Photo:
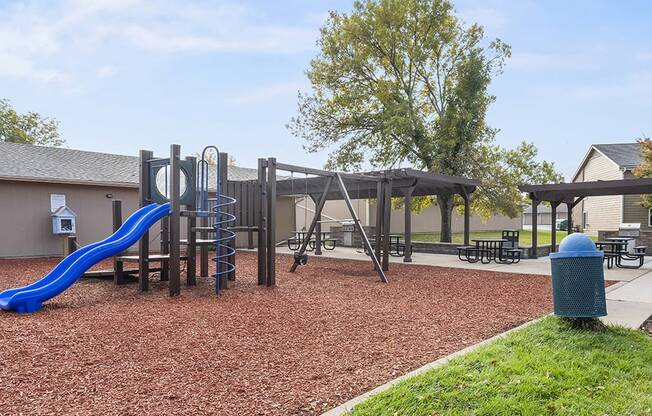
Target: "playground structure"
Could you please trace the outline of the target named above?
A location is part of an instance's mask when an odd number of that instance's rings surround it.
[[[199,162],[193,156],[181,161],[179,145],[170,145],[170,158],[156,159],[150,151],[140,151],[140,181],[139,194],[141,207],[122,223],[120,202],[114,200],[114,233],[102,241],[85,246],[68,255],[49,273],[38,281],[23,287],[6,290],[0,293],[0,308],[25,313],[35,312],[42,307],[42,303],[60,294],[81,277],[90,267],[107,258],[114,257],[114,274],[116,283],[121,283],[124,277],[123,262],[136,260],[139,265],[139,280],[141,290],[147,290],[149,285],[150,263],[156,261],[162,264],[158,269],[162,280],[169,280],[169,291],[171,296],[180,294],[181,268],[181,244],[186,245],[186,276],[188,285],[196,285],[195,270],[196,247],[213,245],[215,252],[215,293],[226,287],[226,278],[234,276],[235,266],[228,260],[234,257],[233,239],[235,234],[226,227],[235,219],[232,215],[223,213],[223,209],[235,203],[234,199],[221,194],[221,183],[227,179],[220,171],[226,171],[227,154],[220,154],[215,146],[206,147]],[[161,220],[162,253],[150,256],[149,243],[149,228]],[[214,151],[216,156],[214,197],[209,197],[210,171],[208,151]],[[185,241],[180,238],[180,219],[183,215],[188,218],[188,236]],[[120,255],[127,249],[139,240],[139,256]],[[208,273],[208,249],[202,251],[202,272]],[[196,240],[197,231],[206,237],[211,232],[215,237]],[[196,227],[197,217],[204,223],[201,227]]]
[[[215,252],[213,259],[216,265],[215,280],[216,293],[226,288],[228,280],[235,280],[235,231],[228,226],[237,219],[232,213],[224,212],[237,201],[222,193],[228,178],[228,154],[219,152],[216,146],[208,146],[203,150],[201,161],[194,157],[180,158],[180,145],[172,145],[169,159],[155,158],[151,151],[140,150],[139,204],[144,206],[152,202],[170,201],[171,214],[161,220],[160,245],[158,252],[152,253],[150,247],[151,240],[148,231],[140,238],[137,255],[119,255],[114,258],[113,274],[115,283],[119,285],[126,282],[124,263],[138,263],[137,272],[141,291],[148,291],[151,272],[159,272],[161,281],[169,281],[169,296],[179,295],[181,286],[181,262],[185,260],[186,285],[196,285],[197,270],[196,253],[200,247],[200,276],[205,277],[209,275],[209,250],[212,245]],[[121,226],[121,201],[113,201],[114,230]],[[186,218],[186,239],[181,239],[181,216]],[[160,267],[152,268],[151,263],[159,263]],[[211,166],[209,160],[215,160],[215,166]],[[210,152],[214,153],[214,159],[209,159]],[[181,254],[184,245],[186,254]]]
[[[413,196],[444,195],[460,195],[464,202],[465,245],[469,241],[470,197],[480,182],[474,180],[407,169],[397,169],[360,173],[344,173],[280,163],[274,158],[258,159],[258,179],[245,181],[228,181],[228,155],[211,146],[205,148],[199,161],[194,157],[180,158],[180,145],[172,144],[169,158],[155,158],[151,151],[141,150],[139,168],[139,209],[123,222],[121,201],[113,201],[113,234],[102,241],[82,247],[68,256],[47,275],[32,285],[0,292],[0,309],[32,312],[41,308],[43,302],[61,293],[99,261],[113,257],[113,269],[109,271],[116,285],[125,284],[127,275],[137,273],[140,290],[148,290],[152,272],[158,272],[161,280],[168,282],[170,296],[180,295],[182,264],[185,260],[186,285],[192,286],[197,284],[197,249],[199,249],[199,276],[209,277],[210,248],[215,251],[211,258],[215,263],[215,290],[217,294],[235,280],[235,233],[247,232],[247,248],[254,249],[254,233],[257,237],[257,284],[267,286],[276,285],[277,201],[278,196],[294,197],[303,193],[315,202],[314,216],[296,251],[289,271],[294,272],[308,263],[307,248],[311,243],[315,245],[315,255],[321,255],[322,222],[322,211],[327,200],[343,200],[348,208],[354,228],[381,282],[387,283],[391,251],[390,230],[392,198],[404,197],[405,221],[404,262],[411,262],[411,202]],[[370,240],[351,201],[352,189],[356,199],[376,199],[375,238]],[[150,227],[160,221],[160,250],[150,250]],[[303,192],[295,189],[294,174],[305,174]],[[131,255],[124,252],[138,240],[138,255]],[[181,238],[181,217],[186,218],[185,240]],[[291,178],[277,178],[277,171],[290,172]],[[138,263],[138,269],[125,269],[126,263]],[[86,276],[98,276],[108,271],[88,272]]]

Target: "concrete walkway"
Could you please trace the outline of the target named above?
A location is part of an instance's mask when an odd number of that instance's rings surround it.
[[[603,321],[610,324],[615,324],[634,329],[638,329],[648,317],[652,316],[652,257],[647,259],[645,264],[640,269],[621,269],[617,268],[605,269],[605,279],[620,282],[607,289],[607,306],[608,316],[604,317]],[[414,253],[412,264],[478,270],[487,270],[498,272],[523,274],[544,275],[551,276],[550,258],[544,257],[537,259],[524,259],[519,263],[510,265],[498,264],[493,262],[486,265],[479,263],[472,264],[461,261],[454,255]],[[369,261],[369,257],[360,250],[344,247],[337,247],[334,251],[324,250],[322,256],[328,258],[336,258]],[[278,246],[277,253],[293,254],[286,246]],[[390,257],[391,263],[402,263],[402,258]]]

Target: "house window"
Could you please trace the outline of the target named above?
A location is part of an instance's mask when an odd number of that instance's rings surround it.
[[[588,212],[584,211],[582,217],[582,227],[583,229],[588,228],[589,225],[588,220]]]
[[[652,227],[652,209],[651,207],[648,211],[648,227]]]

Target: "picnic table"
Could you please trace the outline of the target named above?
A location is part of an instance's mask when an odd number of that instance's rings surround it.
[[[405,254],[405,243],[401,241],[401,235],[390,234],[389,237],[390,247],[389,254],[393,257],[403,257]],[[371,236],[370,240],[371,247],[375,249],[376,245],[377,236],[375,234]],[[369,254],[365,246],[364,250],[365,254],[369,255]]]
[[[389,255],[396,257],[403,257],[405,254],[405,243],[401,241],[401,235],[389,234],[389,240],[390,246]],[[374,234],[370,240],[371,247],[375,247],[377,236]]]
[[[294,237],[287,240],[287,244],[289,249],[295,251],[299,249],[302,243],[305,239],[308,233],[307,231],[297,231],[293,231]],[[321,245],[324,249],[329,250],[334,250],[336,245],[336,240],[329,237],[330,232],[326,231],[321,231]],[[314,251],[316,248],[316,240],[314,237],[314,231],[313,234],[313,238],[310,239],[306,248],[309,251]]]
[[[637,248],[634,253],[629,253],[627,249],[629,242],[634,239],[630,237],[612,237],[605,240],[595,242],[596,247],[600,250],[604,252],[604,258],[607,263],[607,268],[611,269],[614,264],[619,268],[625,268],[634,269],[639,268],[644,264],[645,248],[643,247]],[[621,263],[624,261],[637,261],[637,264],[632,265]]]
[[[501,264],[512,264],[520,261],[520,250],[511,246],[505,247],[505,243],[510,243],[509,239],[473,239],[474,246],[466,246],[458,247],[458,257],[463,261],[467,261],[470,263],[475,263],[479,261],[483,264],[488,264],[492,261]]]

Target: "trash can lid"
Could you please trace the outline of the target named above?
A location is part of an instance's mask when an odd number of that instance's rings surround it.
[[[589,236],[581,233],[573,233],[564,238],[560,243],[558,252],[549,254],[551,258],[582,257],[602,257],[603,253],[599,250],[597,248],[595,244]]]

